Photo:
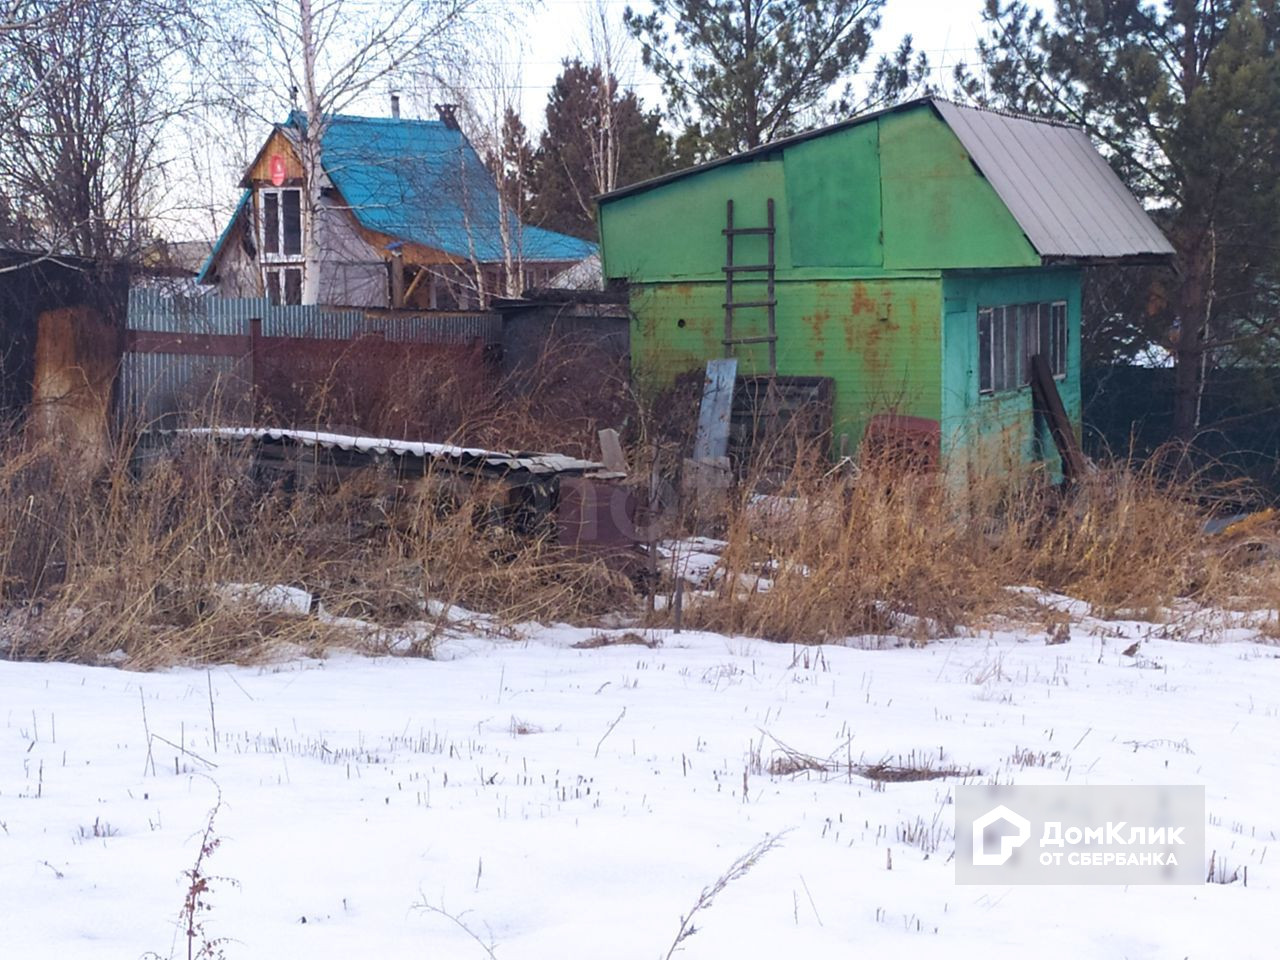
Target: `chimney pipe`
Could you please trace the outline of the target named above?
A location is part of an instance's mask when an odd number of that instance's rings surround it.
[[[390,97],[391,118],[396,119],[400,119],[400,99],[397,93],[392,93]]]
[[[448,129],[455,130],[460,130],[459,123],[456,116],[456,112],[458,108],[458,104],[436,104],[435,108],[439,116],[440,120]]]

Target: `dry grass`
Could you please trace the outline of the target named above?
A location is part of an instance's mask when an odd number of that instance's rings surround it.
[[[1194,478],[1168,480],[1157,461],[1141,467],[1110,463],[1065,492],[1035,477],[971,483],[961,490],[936,475],[904,470],[891,457],[833,473],[821,459],[801,456],[789,480],[771,499],[742,495],[732,503],[725,530],[724,572],[714,597],[693,607],[687,619],[699,627],[792,642],[822,642],[860,634],[897,633],[920,642],[994,615],[1017,613],[1026,600],[1007,589],[1015,585],[1035,586],[1088,602],[1096,616],[1144,616],[1154,618],[1180,598],[1215,605],[1232,598],[1256,609],[1274,604],[1275,562],[1203,533],[1213,492]]]
[[[567,556],[544,531],[522,532],[503,522],[501,487],[492,483],[400,484],[373,471],[331,485],[295,487],[258,470],[248,451],[194,441],[139,461],[122,448],[106,471],[92,476],[69,466],[56,444],[27,445],[14,436],[0,453],[0,654],[15,658],[121,662],[142,670],[179,662],[247,662],[290,650],[315,654],[334,645],[385,650],[387,628],[410,623],[421,637],[413,652],[430,654],[432,636],[448,624],[431,616],[428,599],[517,621],[538,619],[576,621],[625,605],[633,595],[629,581],[590,558]],[[283,603],[254,585],[294,587],[303,603]],[[339,617],[357,617],[369,627],[356,628]]]
[[[426,655],[451,622],[440,611],[456,605],[506,622],[557,621],[599,625],[605,615],[645,615],[634,583],[600,562],[559,549],[549,529],[514,521],[503,484],[437,476],[407,482],[379,469],[322,481],[263,472],[248,451],[193,441],[140,459],[126,439],[101,470],[78,466],[64,446],[28,440],[12,429],[0,437],[0,657],[121,662],[143,670],[179,662],[245,662],[287,652],[317,653],[336,644],[385,652],[389,629],[403,627],[417,640],[395,649]],[[800,644],[833,641],[864,634],[896,634],[918,644],[997,614],[1045,615],[1010,586],[1031,585],[1085,600],[1097,615],[1155,615],[1181,598],[1251,610],[1280,610],[1273,521],[1262,520],[1213,539],[1202,532],[1213,491],[1157,460],[1142,468],[1119,462],[1104,466],[1065,494],[1035,476],[963,484],[904,467],[893,455],[831,468],[822,439],[778,435],[716,510],[676,493],[696,398],[688,390],[641,403],[606,364],[592,362],[599,382],[583,380],[582,366],[551,353],[495,392],[462,367],[401,404],[426,411],[443,388],[457,393],[428,439],[594,455],[597,426],[625,427],[633,473],[645,485],[658,477],[672,535],[708,527],[727,541],[714,595],[687,598],[685,625]],[[234,584],[291,585],[305,601],[300,608],[256,600]],[[382,410],[384,433],[401,434],[414,425],[392,401]],[[1280,612],[1260,628],[1280,636]],[[620,634],[598,642],[620,643],[640,634]],[[657,613],[643,624],[660,626],[669,613]]]

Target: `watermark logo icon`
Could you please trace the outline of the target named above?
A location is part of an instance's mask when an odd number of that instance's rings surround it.
[[[1014,851],[1030,839],[1032,827],[1031,822],[1004,805],[999,805],[973,822],[972,833],[972,861],[975,866],[1001,866],[1013,856]],[[999,839],[999,853],[986,853],[984,836],[986,829],[1002,821],[1013,825],[1016,830],[1014,835],[1004,834]]]
[[[1203,786],[1032,785],[958,785],[955,794],[956,882],[962,884],[1203,884],[1205,874],[1205,792]]]

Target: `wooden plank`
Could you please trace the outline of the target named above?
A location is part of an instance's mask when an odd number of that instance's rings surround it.
[[[709,461],[727,456],[733,395],[737,371],[737,358],[708,361],[693,455],[694,460]]]
[[[776,308],[775,267],[776,261],[775,208],[774,200],[771,196],[767,201],[767,261],[769,268],[767,275],[767,292],[766,297],[768,334],[772,339],[768,341],[769,347],[769,375],[776,378],[777,370],[776,320]]]
[[[1044,416],[1061,459],[1064,479],[1069,482],[1080,478],[1086,473],[1086,461],[1065,408],[1047,360],[1043,355],[1037,354],[1031,357],[1033,398],[1037,412]]]
[[[403,257],[398,252],[394,252],[390,258],[391,270],[391,291],[392,307],[398,309],[403,307],[406,299],[405,288],[405,274]]]
[[[629,472],[626,458],[621,447],[619,434],[617,430],[611,429],[602,429],[598,433],[602,456],[602,461],[607,470],[624,474]]]
[[[729,199],[726,203],[726,217],[727,227],[725,231],[726,240],[725,301],[723,307],[725,312],[724,325],[724,336],[725,356],[730,358],[733,354],[732,342],[733,336],[734,285],[733,287],[734,274],[731,268],[734,263],[734,238],[735,234],[733,230],[734,214],[734,207],[733,200]]]

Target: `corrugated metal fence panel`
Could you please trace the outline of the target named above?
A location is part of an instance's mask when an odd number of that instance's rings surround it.
[[[392,341],[411,343],[499,343],[503,324],[499,315],[479,312],[459,313],[438,313],[370,312],[359,310],[334,310],[315,306],[275,305],[264,299],[226,299],[204,294],[186,296],[162,289],[131,289],[129,299],[128,328],[141,331],[248,336],[252,319],[262,320],[262,336],[309,339],[346,340],[377,333]]]
[[[412,314],[396,311],[333,310],[313,306],[275,305],[264,299],[228,299],[202,293],[188,294],[157,288],[135,288],[129,293],[128,329],[151,333],[250,337],[252,320],[260,320],[262,337],[308,340],[347,341],[374,334],[393,342],[425,344],[499,344],[502,336],[502,320],[497,314],[477,313]],[[248,422],[252,398],[252,360],[192,349],[192,353],[126,351],[122,363],[119,388],[121,418],[164,427],[176,426],[189,411],[216,409],[223,423]]]
[[[250,332],[250,320],[261,318],[270,311],[276,309],[265,299],[226,299],[210,296],[206,300],[208,314],[219,332],[247,336]]]
[[[469,343],[480,341],[487,345],[500,343],[502,334],[502,318],[495,314],[478,313],[462,314],[453,313],[434,315],[404,315],[400,314],[370,315],[368,321],[370,331],[380,331],[389,340],[397,342],[420,343]]]
[[[272,307],[263,318],[262,334],[268,337],[279,337],[348,340],[371,334],[380,335],[393,342],[418,343],[471,343],[478,340],[487,344],[499,342],[501,337],[501,318],[494,314],[436,314],[368,313],[359,310],[343,311],[325,310],[314,307]]]
[[[130,353],[123,356],[119,383],[121,416],[132,422],[149,427],[169,428],[179,426],[188,414],[216,412],[218,422],[231,424],[250,421],[250,391],[248,363],[233,357],[161,353]]]
[[[157,288],[134,288],[129,291],[127,326],[130,330],[215,335],[248,335],[248,318],[258,315],[264,300],[222,300],[206,295],[197,294],[188,296]]]
[[[363,315],[355,311],[327,311],[314,306],[271,306],[262,316],[262,335],[266,337],[277,337],[336,340],[352,339],[362,334]]]

